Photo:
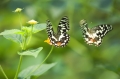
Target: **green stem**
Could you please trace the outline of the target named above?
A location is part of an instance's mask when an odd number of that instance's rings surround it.
[[[20,70],[21,65],[23,56],[21,55],[20,54],[20,58],[18,66],[14,79],[17,79],[18,75],[18,74]],[[26,38],[23,36],[22,35],[23,43],[22,50],[25,50],[26,48]]]
[[[14,79],[17,79],[18,75],[18,74],[20,70],[21,65],[23,56],[21,54],[20,57],[17,70],[15,75]],[[20,12],[18,13],[20,25],[22,31],[22,24],[21,19]],[[21,43],[22,50],[25,50],[26,46],[25,44],[26,44],[24,40],[22,44]],[[24,36],[20,36],[22,37]],[[23,39],[24,38],[22,38],[22,39]]]
[[[22,29],[21,17],[19,12],[18,14],[19,16],[19,20],[21,28]]]
[[[33,26],[32,24],[31,35],[33,32]]]
[[[8,79],[8,78],[3,69],[0,64],[0,69],[5,77],[7,79]]]
[[[22,79],[25,79],[26,78],[37,70],[41,67],[41,66],[47,59],[50,55],[54,47],[53,45],[51,48],[51,49],[46,57],[39,66],[30,72],[27,76]]]
[[[23,37],[23,49],[21,50],[25,50],[26,49],[26,45],[27,39],[24,35]]]
[[[18,66],[14,79],[17,79],[19,71],[20,71],[21,64],[22,62],[22,55],[20,55],[20,58]]]
[[[33,26],[32,24],[30,35],[30,37],[28,37],[27,45],[28,45],[32,37],[33,31]]]

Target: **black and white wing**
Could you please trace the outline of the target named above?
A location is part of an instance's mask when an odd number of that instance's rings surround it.
[[[111,30],[112,30],[112,25],[106,24],[99,25],[91,29],[87,27],[87,22],[85,20],[81,20],[80,23],[83,31],[83,35],[85,40],[87,43],[87,44],[92,45],[94,42],[95,46],[99,46],[102,42],[102,38]]]
[[[57,32],[57,34],[61,34],[66,33],[68,32],[70,28],[69,29],[69,24],[68,17],[66,16],[64,16],[60,21],[58,25]]]
[[[81,28],[83,36],[83,38],[84,38],[86,43],[90,45],[92,44],[90,40],[91,37],[90,30],[88,27],[88,25],[86,21],[87,20],[81,20],[80,23]]]
[[[51,23],[48,19],[47,21],[47,28],[46,26],[48,36],[49,38],[53,36],[54,35],[54,31]]]
[[[47,25],[46,30],[47,28],[47,33],[51,43],[54,44],[57,39],[55,36],[54,30],[53,29],[52,24],[48,19],[47,21]]]
[[[82,20],[81,19],[80,24],[82,31],[84,39],[87,39],[88,38],[88,34],[89,30],[88,25],[86,21],[87,20]]]
[[[59,41],[61,41],[61,46],[65,46],[69,41],[70,36],[69,35],[67,32],[68,32],[70,28],[69,29],[69,24],[68,17],[66,16],[64,16],[60,21],[58,25],[57,32],[58,37],[59,35]]]
[[[54,31],[51,23],[48,19],[47,24],[47,30],[48,36],[50,40],[50,42],[53,44],[51,45],[55,45],[57,47],[62,47],[66,46],[66,45],[69,41],[70,36],[67,34],[67,33],[69,29],[68,18],[66,16],[62,18],[59,23],[57,29],[57,33],[54,33]]]
[[[106,24],[101,24],[103,25],[99,25],[92,29],[96,31],[97,35],[101,37],[102,38],[110,31],[112,30],[112,25]]]
[[[94,44],[97,46],[99,46],[102,42],[103,37],[110,31],[112,30],[112,25],[106,24],[101,24],[103,25],[99,25],[93,28],[92,31],[94,31],[93,35],[97,36],[96,37]]]

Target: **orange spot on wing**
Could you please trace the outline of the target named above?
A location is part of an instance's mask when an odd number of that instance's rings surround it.
[[[61,42],[57,42],[57,46],[61,46]]]
[[[96,40],[92,38],[89,39],[93,44]]]

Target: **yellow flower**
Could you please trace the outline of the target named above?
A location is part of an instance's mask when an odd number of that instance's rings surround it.
[[[29,22],[28,20],[28,24],[29,24],[33,25],[38,23],[38,22],[34,20],[30,20]]]
[[[45,42],[51,45],[53,44],[51,43],[49,37],[48,39],[43,42]]]
[[[23,10],[21,8],[17,8],[14,12],[21,12]]]

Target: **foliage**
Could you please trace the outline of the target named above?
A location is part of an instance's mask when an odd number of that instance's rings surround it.
[[[120,67],[120,48],[119,50],[120,44],[120,38],[119,34],[120,24],[119,20],[120,16],[120,12],[119,10],[120,4],[119,6],[120,2],[119,0],[34,0],[36,1],[28,0],[13,0],[9,1],[3,0],[0,4],[1,4],[0,19],[0,28],[1,34],[4,30],[8,29],[8,30],[12,28],[17,29],[19,28],[18,23],[19,25],[18,19],[19,21],[18,15],[12,12],[14,9],[18,7],[23,8],[21,15],[22,19],[22,24],[28,27],[32,27],[30,25],[26,24],[27,21],[32,18],[36,19],[40,24],[45,23],[48,18],[53,24],[52,24],[54,29],[56,29],[60,18],[66,15],[69,19],[70,31],[69,30],[70,40],[69,45],[63,48],[55,48],[50,56],[45,62],[46,63],[50,63],[57,62],[56,66],[55,66],[47,72],[44,74],[38,77],[38,78],[43,79],[68,79],[66,78],[73,79],[119,79]],[[0,63],[3,69],[6,73],[10,79],[14,79],[13,78],[15,74],[18,63],[19,58],[16,54],[17,51],[21,52],[23,51],[19,51],[19,45],[15,43],[5,39],[1,36],[0,37],[0,42],[1,40],[0,49]],[[93,27],[98,25],[101,24],[110,24],[113,26],[113,30],[106,35],[103,39],[101,46],[97,47],[96,47],[92,45],[91,46],[87,45],[82,36],[82,33],[79,25],[79,21],[81,20],[83,19],[87,20],[88,24],[89,27]],[[44,30],[43,30],[38,32],[33,33],[32,38],[28,45],[26,46],[26,50],[31,50],[35,48],[43,47],[45,49],[41,51],[41,53],[35,58],[30,56],[24,57],[24,60],[20,71],[27,68],[28,66],[35,65],[41,63],[48,53],[50,49],[49,45],[43,42],[47,37],[46,31]],[[16,36],[12,36],[6,38],[13,40],[11,39],[14,38],[14,41],[20,44],[22,42],[20,41],[15,40]],[[5,78],[1,72],[0,73],[0,79],[4,79]],[[22,34],[18,34],[16,35],[20,35]]]
[[[54,66],[56,64],[43,64],[44,62],[49,56],[52,50],[51,49],[49,53],[46,57],[41,64],[31,66],[25,69],[24,70],[19,73],[19,72],[20,70],[23,56],[34,56],[36,58],[41,50],[44,48],[42,47],[38,47],[40,48],[30,50],[26,50],[26,47],[29,43],[33,34],[45,29],[46,28],[46,24],[45,23],[39,24],[37,24],[38,22],[34,20],[32,20],[28,21],[28,24],[32,25],[30,26],[22,26],[21,22],[20,13],[22,10],[21,8],[17,8],[14,12],[18,12],[20,21],[21,29],[22,30],[16,29],[6,30],[0,33],[0,35],[2,35],[7,39],[11,40],[17,43],[21,46],[21,52],[18,52],[18,55],[20,55],[20,58],[18,66],[14,79],[22,78],[23,79],[27,79],[25,78],[30,79],[32,75],[33,76],[39,76]],[[6,79],[8,79],[8,78],[4,71],[2,67],[0,65],[0,70],[1,70]],[[18,77],[18,72],[19,74],[19,75]]]
[[[37,65],[31,66],[27,68],[20,72],[19,76],[17,76],[21,79],[27,76],[27,79],[30,79],[31,76],[37,76],[41,75],[49,69],[55,65],[55,63],[51,63],[53,64],[44,64],[40,67],[38,66],[40,65]],[[34,73],[31,74],[30,72],[35,69],[36,67],[37,69]],[[28,74],[29,74],[29,75],[28,76]],[[38,68],[38,67],[39,67],[39,68]]]

